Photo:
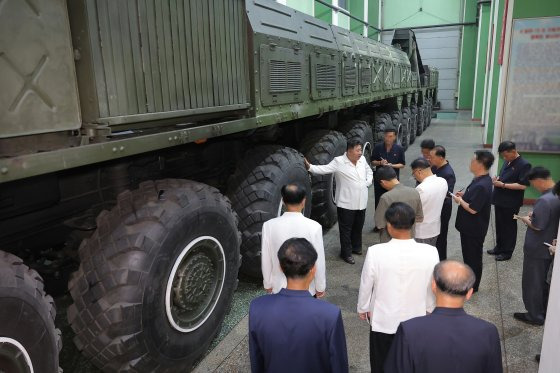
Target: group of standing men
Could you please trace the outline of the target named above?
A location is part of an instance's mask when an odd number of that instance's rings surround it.
[[[399,170],[405,166],[404,149],[395,143],[396,133],[389,127],[385,133],[385,141],[375,147],[369,163],[362,155],[362,145],[356,141],[348,141],[347,152],[326,165],[311,165],[305,160],[305,167],[313,174],[334,174],[337,186],[335,200],[337,207],[341,246],[340,257],[349,264],[355,264],[352,254],[362,255],[362,234],[369,186],[373,184],[375,189],[374,228],[380,232],[380,244],[369,247],[362,272],[358,303],[358,315],[370,324],[370,357],[373,372],[394,371],[411,371],[402,367],[413,364],[417,371],[445,371],[448,362],[444,359],[435,366],[426,358],[440,354],[454,337],[450,335],[440,340],[438,351],[406,341],[405,334],[430,335],[428,326],[439,323],[461,332],[470,350],[469,369],[488,372],[501,372],[501,357],[498,334],[495,326],[465,314],[461,306],[479,287],[482,270],[483,243],[488,229],[492,201],[497,206],[496,219],[500,218],[499,234],[510,234],[522,201],[522,193],[531,177],[526,163],[508,142],[501,144],[499,151],[506,162],[499,177],[491,178],[488,173],[495,159],[489,151],[476,151],[469,168],[475,177],[469,186],[454,194],[455,175],[446,157],[446,149],[430,140],[421,143],[423,157],[411,162],[412,173],[417,182],[416,189],[399,183]],[[321,367],[325,371],[347,371],[346,345],[340,311],[337,307],[322,307],[315,298],[324,297],[326,289],[325,261],[321,225],[303,216],[306,191],[297,185],[288,185],[281,188],[286,213],[265,223],[262,232],[262,266],[265,289],[276,297],[255,299],[250,310],[250,338],[251,360],[254,371],[275,371],[275,359],[281,368],[300,366],[308,371]],[[447,260],[447,234],[453,199],[459,206],[455,226],[460,234],[464,264]],[[316,351],[316,359],[298,355],[297,347],[311,343],[317,333],[329,335],[323,347],[324,356]],[[498,260],[507,260],[513,250],[511,237],[499,237],[496,248],[489,251]],[[427,355],[414,363],[408,354],[414,349],[420,349]],[[322,321],[309,326],[303,321],[309,311]],[[293,346],[282,353],[272,353],[275,343]],[[265,315],[275,314],[276,324],[267,326]],[[433,311],[430,319],[422,320],[413,319]],[[460,322],[453,326],[448,316],[458,316]],[[517,155],[508,160],[509,144]],[[477,337],[491,344],[477,346]],[[473,327],[478,328],[478,335],[469,332]],[[531,228],[531,218],[526,217],[525,223]],[[375,180],[370,164],[376,167]],[[511,191],[503,196],[499,189]],[[265,335],[270,335],[276,342],[272,343]]]

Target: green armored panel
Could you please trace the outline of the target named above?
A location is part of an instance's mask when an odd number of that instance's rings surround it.
[[[312,86],[312,91],[311,95],[314,100],[317,100],[336,97],[338,92],[340,91],[340,64],[334,53],[330,54],[317,52],[311,54],[310,59],[311,78]]]
[[[77,129],[81,126],[72,48],[65,0],[42,1],[4,0],[0,4],[0,138]]]
[[[383,69],[384,75],[383,90],[389,90],[393,89],[393,70],[394,68],[393,63],[388,60],[384,60],[383,66],[384,65]]]
[[[350,96],[358,94],[358,62],[359,62],[357,46],[355,44],[350,31],[336,26],[331,26],[340,51],[342,52],[342,96]]]
[[[397,88],[401,88],[401,65],[395,62],[392,70],[393,73],[392,80],[393,83],[392,88],[397,89]]]
[[[372,66],[373,67],[372,74],[372,90],[375,92],[381,91],[383,89],[384,79],[383,64],[384,66],[383,60],[379,58],[375,58],[373,63]]]
[[[260,50],[260,71],[261,103],[264,106],[302,102],[308,95],[308,90],[307,79],[304,79],[304,64],[305,60],[303,51],[291,48],[278,47],[267,45],[261,45]]]
[[[84,121],[104,123],[112,125],[194,115],[204,113],[243,109],[248,107],[248,84],[246,31],[243,0],[183,0],[179,1],[139,0],[122,1],[106,0],[73,0],[68,2],[74,45],[81,57],[76,65]]]
[[[369,46],[367,39],[360,35],[351,32],[351,37],[356,48],[358,53],[358,74],[359,78],[358,87],[358,92],[361,94],[366,94],[370,92],[372,83],[373,57],[371,52]]]

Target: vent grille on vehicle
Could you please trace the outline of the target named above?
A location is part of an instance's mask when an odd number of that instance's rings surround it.
[[[270,93],[275,93],[298,92],[302,89],[302,67],[300,62],[290,62],[278,60],[270,60],[269,71],[269,77]]]
[[[352,66],[345,66],[344,69],[344,84],[345,88],[351,88],[356,86],[357,80],[357,71],[356,67],[351,65]]]
[[[363,67],[361,70],[361,85],[363,86],[367,86],[371,84],[372,78],[372,69],[369,67]]]
[[[336,67],[332,65],[316,64],[316,78],[317,76],[316,88],[320,90],[331,89],[336,89]]]

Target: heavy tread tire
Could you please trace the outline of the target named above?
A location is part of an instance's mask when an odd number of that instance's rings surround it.
[[[219,331],[237,284],[240,237],[237,227],[238,219],[229,202],[217,189],[201,183],[186,180],[166,179],[142,182],[136,190],[123,192],[117,196],[117,205],[110,211],[102,211],[96,219],[97,229],[91,237],[83,241],[79,249],[80,266],[69,282],[69,290],[74,302],[67,310],[68,320],[76,335],[74,341],[79,350],[103,371],[156,372],[188,371],[196,359],[203,354]],[[165,298],[167,283],[172,267],[184,248],[196,239],[203,236],[212,236],[222,245],[225,258],[224,279],[223,287],[212,311],[198,328],[189,332],[182,332],[172,327],[166,315]],[[192,270],[182,273],[187,280],[206,275],[195,255]],[[190,284],[205,289],[207,284]]]
[[[411,124],[412,122],[411,131],[411,144],[414,143],[418,133],[418,108],[415,104],[410,107],[411,111]]]
[[[373,149],[374,144],[373,131],[372,127],[364,121],[356,120],[352,120],[343,125],[338,130],[343,133],[347,140],[355,139],[360,141],[363,145],[363,155],[368,163],[369,164]]]
[[[424,105],[419,105],[418,107],[417,105],[418,115],[417,134],[417,136],[421,136],[425,128],[424,109]]]
[[[327,164],[337,156],[343,155],[346,149],[346,138],[341,132],[328,130],[319,130],[308,133],[301,143],[300,150],[311,164],[322,165]],[[311,175],[311,181],[312,201],[311,218],[317,221],[325,228],[330,228],[337,222],[337,208],[333,199],[333,190],[334,174],[326,175]]]
[[[424,121],[424,131],[426,130],[429,124],[428,123],[428,118],[429,116],[428,105],[426,101],[423,105]]]
[[[403,127],[403,123],[402,112],[397,110],[398,111],[393,111],[389,113],[392,123],[393,127],[396,129],[397,133],[397,139],[396,141],[398,145],[405,146],[404,141],[406,134],[406,129],[404,125]]]
[[[308,192],[304,215],[309,218],[311,211],[312,198],[311,193],[311,179],[305,167],[302,154],[291,148],[274,145],[265,145],[250,150],[239,164],[237,169],[228,182],[228,195],[232,202],[233,208],[239,216],[239,228],[242,234],[241,253],[243,257],[240,272],[255,278],[262,278],[261,263],[261,236],[263,223],[278,216],[278,211],[281,201],[281,187],[286,184],[296,182],[304,186]]]
[[[380,143],[384,141],[384,134],[385,128],[393,126],[392,125],[392,121],[390,116],[386,113],[376,113],[375,119],[374,132],[375,136],[374,140],[376,144]]]
[[[43,281],[40,275],[35,271],[26,266],[20,258],[0,250],[0,336],[10,338],[20,343],[27,351],[35,372],[59,373],[59,355],[62,345],[60,330],[55,327],[56,308],[52,297],[45,293]],[[0,366],[0,371],[4,371],[5,367]]]
[[[405,107],[402,111],[403,122],[403,126],[406,130],[405,134],[403,137],[403,142],[402,146],[406,151],[411,143],[411,133],[412,129],[411,124],[411,111],[409,107]]]

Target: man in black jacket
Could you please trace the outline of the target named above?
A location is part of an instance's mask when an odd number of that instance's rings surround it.
[[[473,271],[466,265],[456,261],[443,261],[436,265],[433,272],[432,289],[436,297],[436,307],[430,315],[413,318],[400,324],[383,368],[386,373],[450,373],[502,373],[501,349],[499,335],[497,329],[492,323],[467,315],[463,308],[464,303],[472,296],[475,279]]]
[[[488,254],[496,255],[495,259],[498,261],[510,260],[515,247],[517,235],[517,221],[513,219],[513,215],[517,215],[523,203],[524,191],[529,184],[527,177],[532,165],[520,156],[516,149],[515,143],[508,141],[504,141],[498,146],[498,151],[504,160],[499,176],[493,178],[493,184],[494,188],[492,198],[492,203],[494,206],[496,230],[496,245],[493,249],[487,250]]]

